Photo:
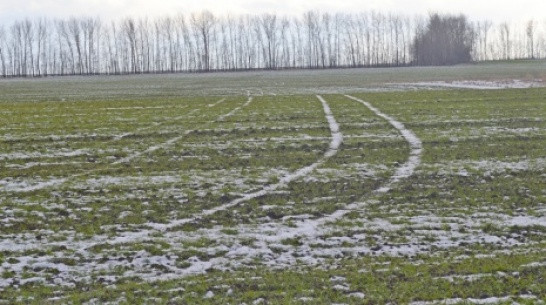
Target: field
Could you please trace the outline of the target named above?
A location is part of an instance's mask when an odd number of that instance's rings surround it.
[[[374,69],[225,73],[215,74],[80,77],[0,80],[0,304],[27,303],[304,304],[344,303],[349,304],[450,304],[545,303],[546,297],[546,97],[544,61],[435,68]]]

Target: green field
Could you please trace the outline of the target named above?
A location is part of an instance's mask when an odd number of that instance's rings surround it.
[[[541,87],[544,61],[441,68],[376,69],[321,71],[255,72],[215,74],[0,80],[0,304],[88,303],[213,304],[467,304],[533,304],[546,302],[546,88]],[[489,90],[456,89],[441,87],[456,81],[486,81],[495,84],[515,79],[534,84],[528,88]],[[438,87],[430,81],[446,81]]]

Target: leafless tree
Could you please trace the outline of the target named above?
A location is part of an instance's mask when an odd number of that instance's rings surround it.
[[[3,77],[7,77],[7,71],[5,50],[5,46],[7,45],[6,36],[5,30],[3,26],[0,25],[0,62],[2,66],[1,71]]]
[[[201,55],[202,67],[205,71],[210,71],[210,61],[211,57],[210,50],[210,40],[213,27],[216,21],[215,16],[211,12],[207,11],[202,12],[198,14],[191,14],[191,22],[195,32],[197,32],[200,37],[201,41],[202,51]]]
[[[532,59],[536,58],[535,57],[535,34],[536,28],[535,21],[533,20],[528,21],[528,22],[526,26],[527,46],[528,56]]]
[[[310,68],[380,66],[398,66],[410,64],[448,64],[472,60],[492,60],[518,58],[543,58],[546,54],[546,24],[530,21],[524,24],[507,23],[495,24],[488,20],[471,22],[462,16],[419,16],[412,18],[403,15],[374,12],[332,14],[327,12],[311,11],[297,17],[289,17],[272,14],[231,16],[215,16],[207,11],[186,15],[180,14],[152,19],[144,18],[130,18],[104,23],[98,18],[71,18],[62,20],[28,19],[17,21],[8,26],[0,26],[0,74],[4,76],[39,76],[52,74],[139,73],[249,69]]]
[[[265,67],[268,69],[276,69],[277,47],[277,28],[278,24],[277,20],[277,16],[272,14],[263,14],[259,19],[259,21],[261,28],[260,30],[263,32],[264,52],[265,58],[264,58],[266,65]]]
[[[511,39],[510,30],[510,25],[505,22],[500,25],[500,41],[502,45],[503,57],[505,60],[509,60],[511,57],[511,44],[512,46],[510,39]]]
[[[131,18],[127,18],[123,23],[123,31],[129,44],[130,49],[131,67],[132,72],[135,73],[140,72],[138,71],[137,52],[137,41],[136,28],[135,21]]]

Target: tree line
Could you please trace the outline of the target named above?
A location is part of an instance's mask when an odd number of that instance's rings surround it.
[[[352,13],[321,13],[313,10],[298,17],[281,16],[273,14],[229,16],[217,16],[207,11],[185,15],[181,14],[156,18],[127,18],[107,23],[98,18],[38,19],[24,19],[7,26],[0,24],[0,74],[5,77],[18,76],[125,74],[231,70],[393,66],[452,64],[465,61],[504,60],[520,58],[546,58],[546,22],[542,24],[532,20],[524,24],[493,23],[489,21],[470,21],[464,16],[431,15],[414,17],[376,12]]]

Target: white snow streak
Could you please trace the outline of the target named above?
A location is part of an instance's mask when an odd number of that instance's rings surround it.
[[[140,151],[121,159],[117,161],[113,162],[113,164],[117,164],[126,163],[145,154],[153,152],[159,150],[159,149],[168,147],[174,144],[179,141],[185,136],[192,132],[188,130],[183,133],[183,135],[172,138],[165,142],[154,146],[152,146],[147,149],[143,151]],[[215,103],[207,105],[210,107],[217,105],[225,101],[225,99],[221,99]],[[195,113],[200,110],[199,108],[191,111],[186,115],[190,116]],[[129,134],[124,134],[126,135],[122,135],[122,138],[128,135]],[[175,120],[182,118],[180,117],[176,117]],[[235,108],[240,109],[241,107]]]
[[[268,255],[273,255],[270,246],[279,244],[283,239],[298,236],[304,236],[311,239],[302,239],[305,248],[309,246],[308,242],[317,236],[326,232],[325,224],[339,219],[351,211],[362,207],[367,202],[356,202],[346,206],[345,208],[325,217],[313,220],[309,219],[301,222],[294,228],[280,225],[273,227],[266,225],[260,226],[257,231],[243,229],[239,231],[239,236],[255,237],[257,248],[239,247],[233,248],[226,254],[221,257],[213,258],[205,262],[198,260],[193,260],[188,268],[181,270],[171,270],[171,272],[147,279],[150,281],[182,277],[189,274],[203,273],[206,269],[216,266],[227,266],[230,262],[239,257],[257,257],[261,254]],[[124,232],[112,239],[104,236],[97,236],[91,241],[71,242],[70,247],[85,254],[91,246],[106,242],[111,245],[135,242],[143,239],[150,238],[152,234],[182,225],[233,207],[249,200],[263,196],[285,186],[292,181],[306,176],[323,164],[330,158],[336,155],[343,141],[343,136],[327,102],[323,97],[317,95],[318,99],[322,104],[331,135],[329,147],[322,157],[312,164],[281,177],[278,183],[266,186],[261,190],[247,194],[228,203],[196,214],[192,218],[176,220],[166,224],[146,223],[151,229],[134,232]],[[387,184],[376,191],[380,193],[386,191],[395,183],[412,175],[419,164],[422,151],[422,142],[414,133],[404,127],[404,125],[393,118],[383,113],[368,103],[351,96],[346,96],[367,107],[378,116],[383,118],[399,131],[410,145],[411,151],[407,162],[398,168]],[[271,263],[294,263],[293,257],[288,252],[272,259]],[[139,153],[139,155],[156,150],[179,140],[182,136],[178,136],[164,143],[151,147],[144,151]],[[222,120],[251,103],[253,98],[249,97],[248,101],[243,105],[234,109],[226,115],[221,116],[216,120]],[[15,242],[20,248],[27,247],[39,247],[39,244],[22,244]],[[0,243],[2,247],[14,248],[13,241]],[[215,236],[215,231],[200,230],[208,236]],[[165,233],[170,238],[175,238],[179,232]],[[307,255],[306,259],[312,264],[316,259]],[[137,157],[132,154],[131,159]],[[270,229],[275,230],[272,235]],[[97,270],[102,267],[96,266]],[[20,264],[29,264],[24,262]]]
[[[247,194],[228,203],[202,212],[192,218],[176,220],[168,224],[151,224],[152,228],[163,230],[171,228],[188,223],[200,218],[212,215],[220,211],[223,211],[247,201],[261,197],[286,185],[292,181],[307,175],[321,165],[327,160],[336,154],[343,140],[343,136],[339,130],[339,126],[336,121],[330,109],[328,104],[322,97],[317,95],[317,97],[320,101],[322,103],[326,118],[328,122],[331,133],[331,140],[329,148],[325,153],[321,159],[306,167],[300,169],[281,178],[278,183],[269,185],[258,191]]]
[[[218,105],[226,101],[226,99],[224,98],[214,103],[206,105],[210,108]]]
[[[421,154],[423,149],[421,140],[411,131],[404,127],[402,123],[385,114],[367,102],[352,96],[346,95],[346,97],[358,102],[362,104],[368,108],[378,116],[383,118],[399,131],[410,145],[411,149],[410,155],[407,161],[399,167],[389,181],[374,192],[379,193],[383,193],[388,191],[392,185],[403,179],[410,177],[414,172],[416,168],[420,163]],[[298,224],[297,228],[285,228],[279,229],[278,233],[274,236],[270,236],[263,238],[270,242],[277,242],[287,238],[293,238],[297,236],[302,236],[313,237],[325,233],[319,227],[341,218],[351,211],[362,208],[367,202],[356,202],[346,206],[343,210],[338,210],[332,214],[325,217],[313,220],[309,219]]]
[[[459,298],[445,299],[441,300],[431,301],[419,301],[411,302],[410,305],[425,305],[442,304],[446,305],[463,303],[468,304],[496,304],[508,302],[516,299],[537,300],[537,297],[533,295],[528,294],[526,295],[504,296],[502,297],[492,297],[480,299],[476,298],[465,298],[467,299]],[[511,302],[514,304],[518,304],[519,303]]]
[[[438,89],[436,88],[462,89],[487,90],[512,89],[523,89],[530,88],[543,87],[542,83],[538,81],[528,81],[514,80],[512,81],[455,81],[451,82],[439,81],[408,83],[392,84],[396,86],[422,88]]]
[[[252,101],[252,97],[250,96],[246,102],[242,106],[234,108],[233,110],[226,114],[219,117],[218,121],[223,121],[224,119],[233,115],[237,112],[243,108],[248,106]]]
[[[60,185],[64,183],[68,179],[62,178],[54,178],[47,181],[16,181],[0,180],[0,191],[5,192],[30,192],[52,187]]]
[[[137,152],[119,160],[118,160],[112,163],[115,164],[119,164],[128,162],[132,160],[145,154],[153,152],[162,148],[165,148],[170,146],[179,141],[185,136],[191,132],[191,130],[188,130],[183,133],[183,135],[172,138],[167,141],[157,145],[149,147],[146,150]]]
[[[416,168],[420,163],[423,149],[421,140],[410,130],[406,128],[402,123],[383,113],[369,103],[355,97],[348,95],[344,95],[347,97],[364,105],[378,116],[383,118],[389,122],[394,127],[398,130],[409,144],[411,149],[409,159],[401,166],[397,170],[388,183],[384,186],[377,190],[377,192],[387,192],[392,184],[396,183],[402,179],[407,178],[413,174]]]

